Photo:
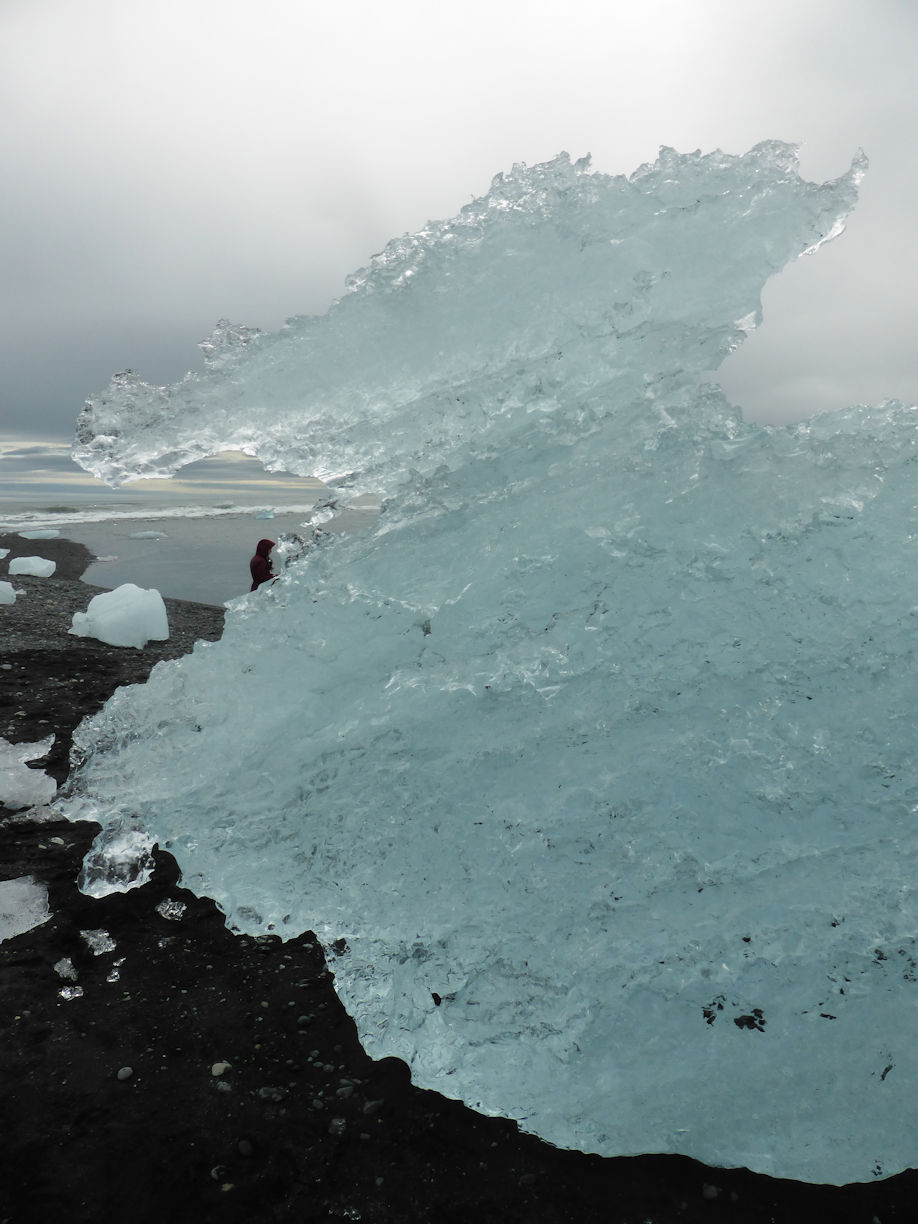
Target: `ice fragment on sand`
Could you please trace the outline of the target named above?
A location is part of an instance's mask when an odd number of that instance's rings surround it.
[[[50,577],[55,573],[56,563],[51,560],[36,556],[14,558],[9,564],[9,573],[13,575],[26,575],[40,577]]]
[[[165,899],[158,904],[155,908],[156,912],[166,919],[172,921],[180,921],[184,914],[187,907],[186,903],[180,901]]]
[[[53,735],[41,741],[30,743],[12,744],[0,736],[0,802],[11,810],[49,803],[57,791],[57,782],[41,770],[29,768],[25,762],[38,760],[47,755],[55,741]]]
[[[12,584],[6,581],[0,581],[0,605],[6,604],[10,605],[14,603],[16,598],[17,593]]]
[[[89,949],[96,956],[114,951],[117,945],[115,941],[105,929],[97,929],[95,930],[84,930],[79,933]]]
[[[100,897],[141,886],[153,876],[152,840],[142,830],[134,828],[106,829],[96,839],[85,858],[78,882],[82,891],[91,896]]]
[[[45,540],[57,538],[61,535],[59,529],[49,528],[47,529],[38,529],[30,531],[22,531],[18,533],[23,539],[32,540]]]
[[[48,907],[48,892],[45,886],[37,883],[32,877],[19,877],[15,879],[0,882],[0,942],[25,932],[47,921],[52,916]]]
[[[114,590],[97,595],[90,602],[86,612],[73,614],[70,633],[81,637],[92,637],[113,646],[142,648],[151,640],[166,640],[169,636],[168,620],[165,605],[159,591],[142,589],[133,584],[124,584]]]

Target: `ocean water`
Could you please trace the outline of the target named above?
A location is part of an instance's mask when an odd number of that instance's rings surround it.
[[[372,519],[376,504],[371,498],[340,513],[325,508],[330,490],[319,480],[267,473],[258,461],[234,453],[195,463],[179,480],[148,480],[113,489],[82,472],[70,459],[68,443],[0,443],[0,532],[56,531],[60,536],[83,544],[98,558],[82,576],[87,583],[110,588],[126,583],[158,590],[165,596],[219,605],[249,591],[249,560],[259,539],[309,534],[317,518],[328,532],[358,531]],[[35,555],[41,555],[41,539],[34,540]]]

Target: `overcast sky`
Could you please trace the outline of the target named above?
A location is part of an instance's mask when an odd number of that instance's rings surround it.
[[[726,391],[753,419],[799,419],[812,411],[892,397],[918,401],[918,271],[913,220],[918,192],[918,2],[911,0],[473,0],[453,5],[407,0],[78,0],[0,0],[0,435],[69,440],[84,397],[105,387],[112,372],[129,366],[154,383],[170,382],[201,363],[196,345],[221,317],[272,330],[293,314],[322,313],[343,290],[345,277],[396,235],[453,214],[511,164],[590,152],[597,171],[629,174],[661,146],[741,153],[764,138],[800,142],[803,175],[819,181],[843,173],[860,146],[872,163],[844,237],[791,267],[765,290],[765,323],[722,371]]]

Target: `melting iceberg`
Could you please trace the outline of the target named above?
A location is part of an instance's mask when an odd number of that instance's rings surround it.
[[[914,692],[916,409],[888,401],[781,428],[748,425],[705,378],[759,321],[762,284],[788,261],[840,232],[864,164],[822,186],[800,180],[793,148],[769,142],[742,156],[663,153],[629,178],[604,176],[566,158],[511,171],[452,220],[390,243],[324,317],[295,319],[274,336],[222,324],[205,347],[208,369],[166,389],[120,374],[82,413],[75,457],[110,483],[167,472],[223,448],[243,449],[272,467],[329,480],[338,498],[378,493],[383,511],[367,530],[323,539],[290,563],[280,581],[232,604],[223,640],[154,670],[146,685],[122,690],[79,730],[71,812],[100,820],[103,846],[139,836],[171,847],[190,886],[217,898],[236,928],[292,934],[310,927],[338,946],[337,984],[371,1054],[406,1058],[417,1082],[510,1117],[555,1143],[610,1154],[661,1150],[813,1181],[868,1179],[915,1163],[910,1118],[918,1079],[912,1021],[918,999],[916,708]]]
[[[102,592],[91,599],[85,612],[75,612],[72,617],[72,625],[68,632],[77,636],[95,638],[109,645],[142,649],[150,640],[163,641],[169,638],[168,615],[160,591],[153,589],[143,589],[127,582],[111,591]]]

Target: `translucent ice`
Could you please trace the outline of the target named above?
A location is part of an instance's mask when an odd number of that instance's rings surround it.
[[[117,944],[105,929],[80,930],[81,937],[93,954],[98,956],[115,950]]]
[[[30,877],[20,877],[0,882],[0,942],[26,932],[48,920],[51,916],[48,906],[48,889]]]
[[[49,803],[57,791],[57,782],[41,770],[29,768],[27,762],[40,760],[49,753],[54,741],[53,735],[41,741],[30,743],[11,743],[0,737],[0,802],[11,810]]]
[[[95,638],[109,645],[142,648],[150,640],[167,640],[169,636],[168,619],[164,602],[158,590],[147,590],[128,583],[92,598],[85,613],[73,613],[70,633],[79,636]]]
[[[66,981],[76,981],[78,975],[71,958],[61,958],[53,967],[58,976]]]
[[[170,845],[188,885],[217,898],[236,928],[346,938],[335,979],[371,1053],[405,1057],[417,1081],[515,1119],[556,1143],[609,1153],[665,1150],[810,1180],[845,1182],[915,1163],[910,1118],[918,1080],[913,1018],[918,996],[916,785],[914,491],[918,409],[885,402],[778,429],[749,425],[704,378],[757,322],[766,277],[839,231],[863,165],[823,186],[801,181],[790,148],[770,143],[741,158],[670,152],[627,179],[591,174],[583,163],[516,168],[455,218],[390,244],[324,318],[296,320],[274,337],[223,324],[205,348],[210,370],[163,389],[122,374],[81,416],[76,454],[109,481],[165,472],[226,446],[337,483],[339,496],[378,491],[385,500],[377,521],[291,557],[278,584],[231,604],[223,638],[118,693],[76,733],[82,762],[68,810],[104,824],[85,885],[104,887],[112,847],[139,846]]]
[[[0,581],[0,605],[7,604],[11,604],[15,603],[16,595],[16,591],[11,583],[4,581]]]

